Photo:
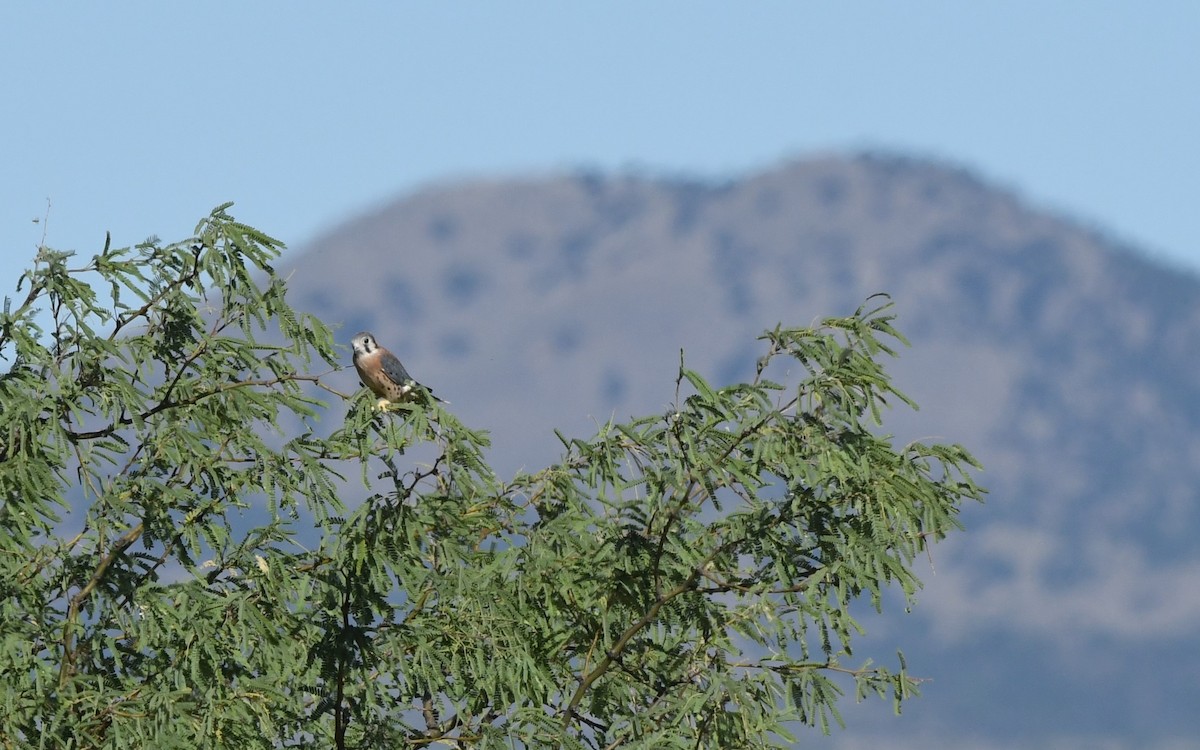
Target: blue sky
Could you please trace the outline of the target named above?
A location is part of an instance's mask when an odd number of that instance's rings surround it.
[[[764,167],[781,159],[834,150],[884,149],[950,160],[1177,264],[1200,268],[1200,2],[752,3],[675,2],[523,3],[5,3],[0,14],[0,295],[8,293],[46,231],[46,244],[91,256],[111,229],[115,245],[133,244],[152,234],[181,240],[214,205],[233,199],[235,215],[298,248],[322,230],[423,185],[469,176],[526,174],[585,167],[724,178]]]

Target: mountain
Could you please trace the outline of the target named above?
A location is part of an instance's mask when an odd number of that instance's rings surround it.
[[[494,465],[503,472],[538,467],[558,455],[554,427],[570,435],[589,435],[597,422],[667,409],[682,348],[689,365],[721,383],[752,377],[762,329],[851,313],[870,293],[888,292],[896,301],[899,327],[913,342],[889,367],[900,386],[923,408],[889,412],[883,428],[901,438],[923,436],[963,443],[983,461],[989,502],[964,513],[967,531],[934,548],[918,604],[910,616],[898,605],[863,620],[870,634],[860,653],[886,657],[896,645],[904,650],[915,673],[932,679],[899,719],[880,701],[847,707],[848,729],[829,738],[803,738],[823,747],[1192,747],[1200,733],[1200,489],[1200,279],[1161,265],[1075,221],[1048,213],[960,168],[886,154],[810,158],[724,182],[625,174],[580,173],[430,186],[341,226],[293,256],[292,301],[341,328],[343,340],[367,328],[405,361],[414,376],[448,399],[467,424],[492,430]],[[358,383],[351,368],[340,374],[346,391]]]

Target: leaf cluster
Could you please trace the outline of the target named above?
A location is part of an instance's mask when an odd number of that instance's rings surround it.
[[[0,747],[775,747],[791,742],[797,726],[841,723],[836,704],[844,691],[891,697],[897,707],[917,690],[901,656],[896,670],[852,660],[852,641],[862,631],[848,609],[860,597],[881,608],[887,587],[915,594],[914,561],[930,542],[957,528],[962,502],[983,497],[969,473],[976,463],[959,445],[893,444],[878,428],[884,406],[909,400],[893,387],[880,362],[901,339],[885,297],[812,328],[778,328],[763,335],[765,353],[751,382],[716,388],[680,361],[674,405],[665,413],[604,425],[589,439],[562,438],[563,457],[543,470],[501,480],[486,464],[487,437],[429,398],[377,413],[363,394],[340,394],[326,382],[341,358],[328,328],[286,304],[284,283],[271,268],[281,243],[233,219],[222,205],[185,242],[103,250],[79,266],[74,255],[43,249],[0,319]],[[412,461],[418,443],[431,459]]]

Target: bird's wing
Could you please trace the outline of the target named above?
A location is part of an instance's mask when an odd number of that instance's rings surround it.
[[[384,351],[380,357],[380,366],[384,374],[392,381],[398,385],[402,386],[416,383],[407,371],[399,359],[389,352]]]

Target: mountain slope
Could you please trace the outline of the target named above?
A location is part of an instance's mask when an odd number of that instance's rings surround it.
[[[870,619],[872,633],[912,655],[916,672],[936,678],[901,721],[876,704],[857,711],[843,744],[882,730],[894,744],[904,737],[969,737],[981,742],[1049,743],[1055,738],[1110,736],[1131,743],[1197,734],[1200,557],[1194,543],[1200,525],[1200,281],[1163,268],[1073,223],[1040,211],[962,170],[903,158],[867,155],[799,161],[726,183],[588,174],[446,185],[409,196],[320,238],[295,259],[294,300],[351,334],[369,328],[471,424],[493,430],[497,469],[536,468],[558,453],[551,428],[587,435],[595,422],[668,408],[681,347],[689,363],[720,383],[750,377],[761,347],[753,339],[763,328],[849,313],[870,294],[885,290],[896,299],[900,327],[913,341],[890,370],[923,410],[890,413],[884,428],[902,438],[932,435],[966,444],[984,462],[991,501],[966,515],[970,531],[936,549],[915,617]],[[343,375],[347,391],[357,383],[351,369]]]

